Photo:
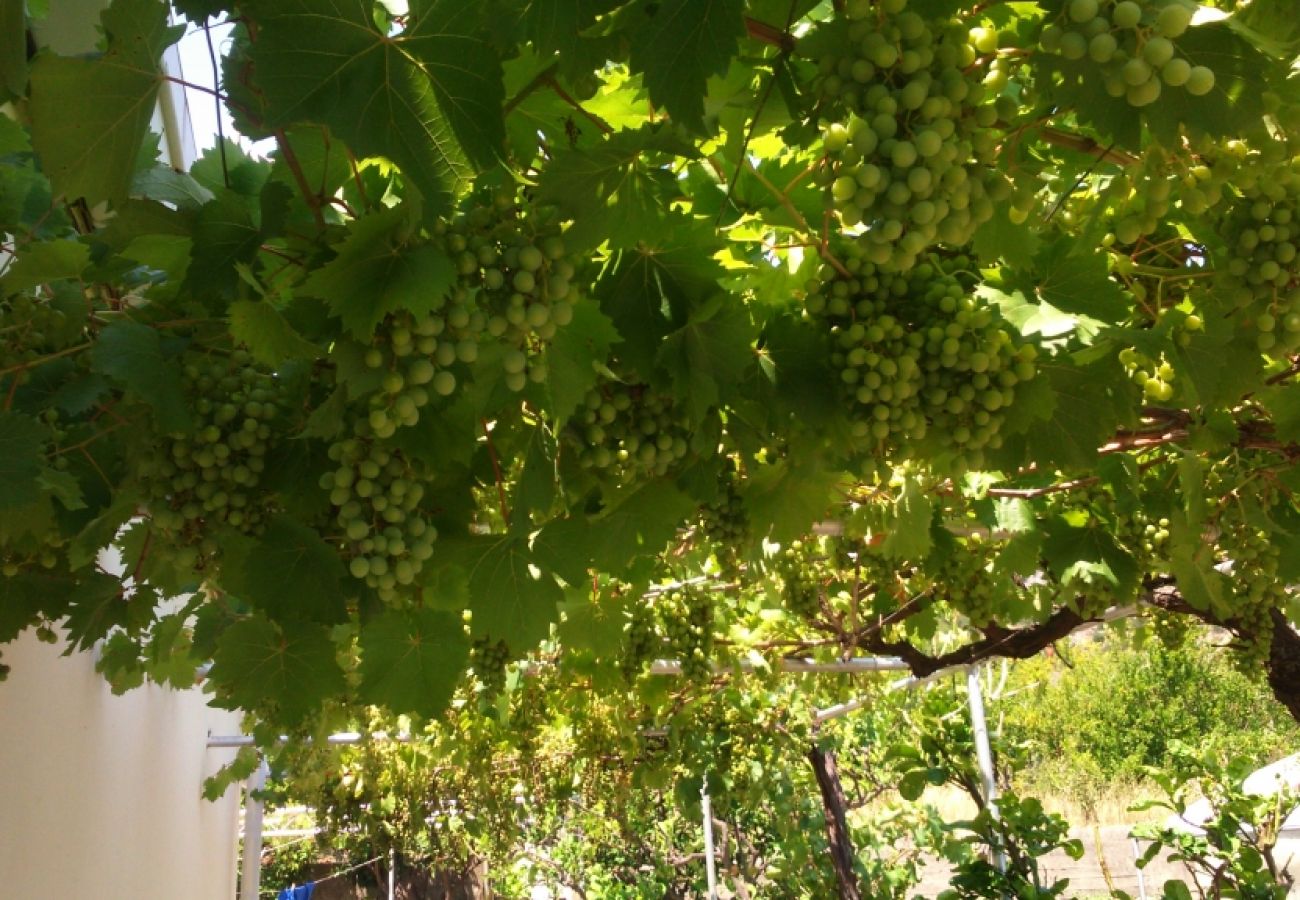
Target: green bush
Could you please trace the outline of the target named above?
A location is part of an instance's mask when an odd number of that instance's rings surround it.
[[[1266,686],[1241,674],[1207,639],[1193,640],[1176,649],[1139,635],[1109,635],[1103,640],[1067,647],[1068,664],[1058,656],[1037,658],[1018,665],[1003,699],[993,705],[1001,724],[1002,746],[1025,745],[1025,757],[1015,780],[1041,793],[1059,793],[1090,810],[1101,797],[1113,796],[1117,788],[1144,780],[1144,766],[1168,767],[1176,757],[1171,748],[1177,742],[1206,749],[1220,750],[1261,765],[1300,749],[1300,730],[1273,698]]]

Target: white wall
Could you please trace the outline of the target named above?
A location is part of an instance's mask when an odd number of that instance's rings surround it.
[[[62,658],[60,648],[38,642],[30,631],[2,650],[13,672],[0,686],[0,900],[75,897],[93,900],[231,900],[234,896],[240,795],[236,788],[214,803],[201,798],[202,781],[233,757],[234,751],[206,749],[207,734],[239,734],[238,716],[208,707],[200,690],[172,691],[149,685],[116,697],[95,670],[92,655],[84,653]]]

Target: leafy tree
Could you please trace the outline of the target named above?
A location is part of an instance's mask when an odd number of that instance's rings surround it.
[[[76,647],[106,640],[101,666],[122,687],[148,676],[181,683],[201,660],[216,702],[246,711],[257,738],[322,733],[377,708],[422,722],[471,700],[483,706],[557,661],[582,677],[560,688],[631,696],[649,719],[713,691],[712,665],[772,666],[784,655],[896,654],[919,676],[994,656],[1026,657],[1108,613],[1191,617],[1231,631],[1243,664],[1300,718],[1300,642],[1289,584],[1300,572],[1297,456],[1300,336],[1297,21],[1283,0],[1196,7],[1185,0],[1082,0],[976,4],[949,0],[491,0],[415,0],[404,13],[364,0],[187,0],[173,4],[186,17],[237,21],[217,94],[246,136],[274,141],[268,160],[224,141],[183,174],[158,163],[149,127],[163,51],[181,35],[161,0],[116,0],[104,11],[102,53],[84,59],[25,52],[20,28],[4,28],[0,68],[0,228],[9,256],[0,283],[0,640],[62,621]],[[644,668],[657,655],[682,659],[687,687],[668,689]],[[160,598],[189,594],[189,605],[163,614]],[[98,553],[108,545],[121,557],[118,573]]]

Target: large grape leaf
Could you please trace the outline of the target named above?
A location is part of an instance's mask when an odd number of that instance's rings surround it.
[[[847,480],[843,472],[826,468],[814,457],[784,459],[771,465],[756,468],[745,487],[743,498],[755,534],[782,543],[807,533],[812,524],[827,512],[840,496],[839,490]]]
[[[346,598],[342,584],[346,574],[338,555],[315,530],[286,516],[278,516],[271,520],[236,572],[228,573],[226,587],[236,592],[277,621],[300,619],[334,624],[346,618]]]
[[[632,32],[630,60],[633,70],[641,72],[652,102],[666,109],[673,119],[698,132],[704,131],[704,99],[709,77],[724,74],[738,49],[740,39],[745,36],[744,0],[664,0],[660,2],[641,4],[645,15]]]
[[[124,320],[113,323],[102,330],[91,352],[92,368],[116,382],[152,407],[157,423],[162,430],[169,433],[188,431],[193,425],[181,384],[180,367],[172,360],[164,357],[158,331],[138,323]]]
[[[409,208],[398,207],[353,221],[348,238],[337,249],[338,257],[315,271],[299,289],[300,295],[318,298],[329,304],[332,313],[343,321],[344,326],[361,341],[368,341],[377,325],[386,315],[399,309],[406,309],[419,313],[440,308],[455,279],[455,271],[450,259],[431,244],[406,246],[404,242],[410,231]]]
[[[692,421],[702,421],[708,409],[720,404],[743,378],[747,368],[755,363],[754,343],[755,329],[744,304],[739,296],[720,294],[691,312],[684,326],[666,336],[656,357],[660,366],[672,379],[678,401],[690,414]]]
[[[23,291],[55,281],[78,278],[90,262],[90,247],[78,241],[70,240],[56,240],[30,244],[19,253],[0,280],[0,287],[6,294]]]
[[[44,463],[44,443],[48,436],[48,429],[35,419],[26,415],[0,411],[0,509],[12,509],[25,506],[41,498],[41,489],[36,480]]]
[[[576,48],[581,39],[581,32],[591,26],[598,16],[622,5],[627,0],[528,0],[520,14],[520,23],[525,37],[531,42],[540,55],[559,51],[563,55]]]
[[[673,174],[655,165],[664,156],[696,157],[695,147],[671,129],[660,124],[616,132],[596,146],[560,151],[542,170],[537,189],[538,200],[560,206],[575,220],[565,238],[577,246],[595,245],[607,240],[612,247],[634,247],[668,215],[667,203],[680,192]]]
[[[1130,597],[1137,589],[1139,568],[1131,553],[1118,543],[1112,533],[1100,527],[1092,526],[1074,527],[1059,518],[1048,521],[1044,526],[1045,538],[1042,545],[1043,559],[1062,586],[1082,589],[1085,585],[1103,585],[1110,588],[1121,599]]]
[[[222,633],[218,641],[208,679],[216,688],[217,699],[224,708],[265,711],[268,707],[277,710],[279,719],[289,724],[301,722],[328,697],[344,689],[344,677],[336,659],[335,646],[324,626],[299,622],[286,629],[258,615],[233,624]]]
[[[1035,258],[1033,275],[1018,281],[1028,294],[1033,294],[1056,309],[1112,323],[1124,321],[1132,310],[1119,285],[1110,278],[1106,257],[1090,248],[1080,248],[1074,239],[1066,238],[1045,247]]]
[[[520,653],[532,648],[546,636],[557,615],[557,604],[562,598],[562,590],[550,575],[537,569],[526,537],[496,535],[445,541],[440,549],[443,559],[463,569],[468,576],[473,635],[504,640],[514,652]]]
[[[366,702],[384,706],[396,713],[409,713],[429,717],[437,716],[445,710],[468,661],[469,644],[459,615],[425,609],[389,610],[361,628],[360,698]]]
[[[570,584],[581,583],[588,568],[616,574],[624,572],[635,557],[659,554],[674,536],[679,525],[696,507],[696,502],[667,481],[654,481],[646,484],[597,517],[577,515],[551,522],[537,534],[534,544],[538,557]]]
[[[500,61],[479,32],[481,15],[478,5],[460,0],[436,0],[418,5],[404,30],[388,36],[376,28],[370,4],[356,0],[264,0],[253,7],[260,30],[251,50],[255,82],[265,96],[270,127],[306,121],[326,125],[360,156],[381,156],[393,160],[424,196],[430,212],[444,211],[475,169],[489,166],[499,158],[504,146],[503,89]]]
[[[169,26],[167,6],[158,0],[115,0],[101,16],[108,39],[107,52],[99,59],[69,58],[42,52],[34,61],[30,75],[30,108],[33,142],[43,167],[56,192],[70,199],[84,197],[89,204],[125,199],[136,167],[139,150],[152,118],[159,81],[159,60],[164,49],[183,34],[184,26]]]
[[[907,478],[899,489],[893,502],[885,539],[881,547],[882,552],[894,559],[923,560],[929,553],[933,545],[931,525],[934,509],[933,500],[916,478]]]

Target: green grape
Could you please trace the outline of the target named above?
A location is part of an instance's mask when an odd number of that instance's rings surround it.
[[[486,700],[491,700],[500,695],[506,684],[507,668],[510,658],[509,648],[504,641],[479,638],[472,643],[470,654],[470,665],[480,686],[480,693]]]
[[[260,488],[268,452],[283,435],[285,402],[282,383],[270,372],[257,366],[248,352],[239,349],[227,355],[208,355],[192,350],[181,358],[181,388],[197,421],[192,434],[172,436],[143,449],[135,458],[136,476],[160,539],[160,547],[168,547],[174,559],[188,560],[191,552],[215,529],[224,525],[244,534],[259,535],[268,517],[277,510],[273,494]],[[194,565],[206,564],[209,554],[194,554]]]
[[[824,26],[842,36],[838,51],[819,60],[828,121],[822,127],[826,164],[818,175],[846,231],[853,233],[875,263],[902,271],[911,267],[926,248],[938,243],[967,244],[977,227],[994,214],[994,196],[1005,182],[994,165],[1000,133],[999,116],[1016,117],[1020,106],[1010,95],[997,97],[1011,75],[1002,59],[993,56],[1000,41],[996,30],[980,27],[968,30],[955,20],[927,20],[900,2],[897,13],[849,10]]]
[[[940,554],[937,567],[927,571],[935,600],[942,602],[966,617],[972,627],[981,628],[991,624],[1005,605],[1010,596],[1010,588],[1003,578],[993,573],[992,565],[997,553],[997,546],[976,536],[963,539],[953,539],[946,553]]]
[[[321,487],[329,492],[329,498],[336,510],[334,519],[344,535],[343,548],[351,575],[374,589],[381,599],[391,602],[407,594],[431,554],[437,531],[420,508],[431,473],[397,449],[386,446],[364,418],[355,422],[352,436],[332,443],[327,456],[338,467],[322,476]]]
[[[809,285],[804,307],[809,318],[828,329],[832,345],[832,365],[837,369],[854,417],[853,433],[863,448],[900,456],[951,454],[958,464],[978,466],[984,449],[997,448],[1005,409],[1014,402],[1016,385],[1035,377],[1034,347],[1020,343],[1014,332],[990,306],[943,269],[946,264],[966,271],[972,264],[964,258],[925,260],[906,274],[892,273],[854,255],[852,245],[844,256],[853,278],[846,278],[827,266]]]
[[[733,567],[737,565],[740,552],[751,540],[749,518],[740,495],[736,468],[733,462],[728,462],[727,469],[721,480],[721,488],[717,496],[700,509],[701,529],[705,538],[712,544],[719,561]]]
[[[810,544],[800,541],[794,541],[777,556],[774,567],[781,582],[781,597],[786,610],[801,620],[812,621],[821,613],[822,586],[814,567],[814,558],[818,549],[815,544]]]
[[[564,441],[576,451],[578,464],[585,468],[616,475],[630,474],[663,475],[682,464],[689,452],[693,433],[690,421],[669,396],[646,385],[603,378],[586,396],[584,405],[575,414],[562,433]]]
[[[648,602],[634,602],[632,608],[628,615],[624,630],[623,654],[620,661],[620,669],[625,679],[630,683],[641,673],[647,662],[652,661],[661,643],[656,628],[654,609]]]
[[[714,601],[707,589],[699,585],[687,584],[667,591],[656,598],[656,605],[666,642],[681,663],[683,675],[692,680],[703,680],[712,675],[712,657],[714,642]]]
[[[1205,66],[1198,65],[1191,67],[1185,86],[1188,93],[1194,96],[1203,96],[1213,89],[1215,82],[1215,76],[1213,71]]]

